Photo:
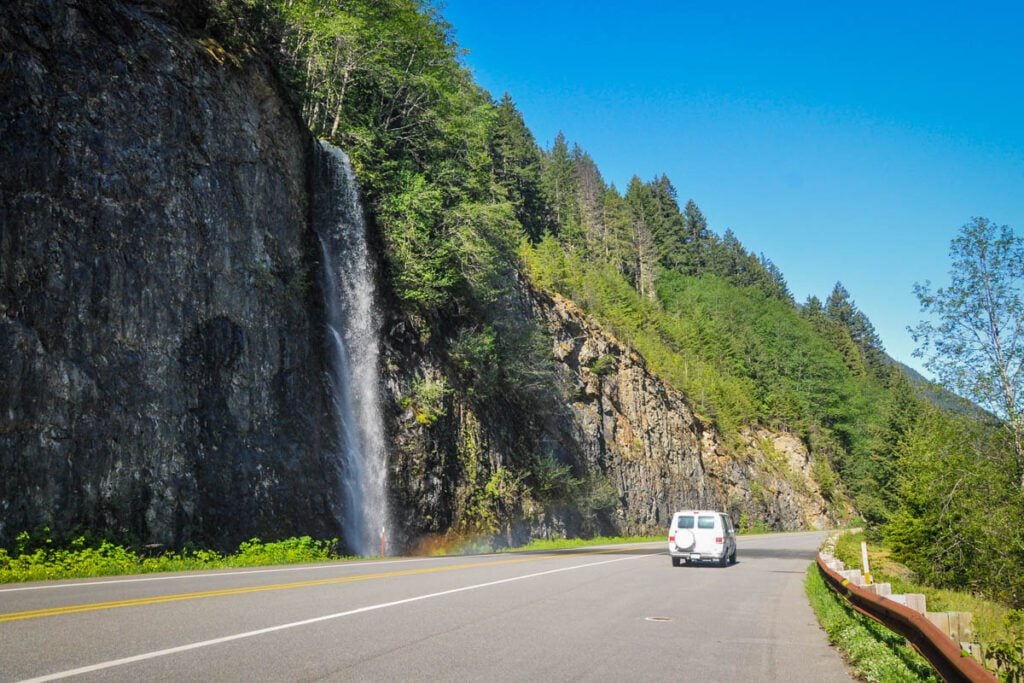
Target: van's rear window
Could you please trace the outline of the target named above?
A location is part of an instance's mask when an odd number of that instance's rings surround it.
[[[713,529],[715,526],[715,520],[714,516],[699,516],[698,521],[698,528],[703,529]]]
[[[682,529],[690,529],[694,528],[694,520],[693,516],[686,515],[682,515],[677,518],[677,528]]]

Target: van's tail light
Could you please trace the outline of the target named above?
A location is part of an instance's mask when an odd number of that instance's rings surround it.
[[[669,540],[670,542],[674,542],[675,540],[675,535],[673,534],[669,536]]]
[[[723,544],[723,537],[716,537],[715,542],[717,544]]]

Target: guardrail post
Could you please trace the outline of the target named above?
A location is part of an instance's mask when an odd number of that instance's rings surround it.
[[[867,543],[862,541],[861,545],[862,557],[863,574],[866,585],[870,585],[872,581],[868,556]]]

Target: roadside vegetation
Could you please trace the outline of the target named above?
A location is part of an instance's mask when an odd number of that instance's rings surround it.
[[[827,586],[813,562],[808,569],[805,587],[810,603],[831,643],[838,648],[857,677],[873,683],[900,683],[910,681],[939,681],[929,664],[907,645],[905,639],[852,609],[845,601]]]
[[[971,613],[975,641],[981,643],[1002,668],[998,675],[1005,681],[1024,681],[1024,610],[1010,608],[1006,604],[969,592],[938,587],[922,582],[912,570],[895,559],[892,549],[869,542],[868,553],[873,581],[891,583],[893,593],[920,593],[926,596],[928,610],[933,612],[954,611]],[[841,535],[836,541],[835,556],[849,567],[861,567],[861,542],[867,540],[864,532]]]
[[[0,548],[0,583],[4,583],[178,571],[320,562],[346,559],[337,554],[337,540],[315,540],[307,536],[290,538],[273,542],[264,542],[255,538],[242,543],[235,553],[223,554],[211,550],[188,549],[177,552],[160,552],[156,549],[138,551],[109,541],[80,536],[65,544],[58,544],[46,534],[35,536],[23,531],[17,538],[15,546],[10,550]]]

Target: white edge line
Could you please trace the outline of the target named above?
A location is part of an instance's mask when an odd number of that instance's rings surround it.
[[[62,679],[165,656],[228,642],[307,625],[448,595],[574,570],[630,560],[642,559],[648,555],[635,555],[539,572],[482,583],[365,607],[260,629],[150,652],[54,673],[30,679],[25,679],[20,683],[40,683]]]

